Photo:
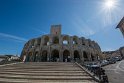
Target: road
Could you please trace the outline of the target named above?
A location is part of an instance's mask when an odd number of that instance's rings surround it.
[[[108,65],[102,68],[106,69],[105,70],[108,77],[109,83],[124,83],[124,60],[118,62],[117,63]]]

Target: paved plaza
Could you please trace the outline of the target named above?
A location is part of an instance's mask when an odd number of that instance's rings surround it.
[[[120,61],[115,64],[112,64],[104,67],[105,71],[106,69],[106,73],[108,76],[109,82],[112,83],[124,83],[124,60]]]

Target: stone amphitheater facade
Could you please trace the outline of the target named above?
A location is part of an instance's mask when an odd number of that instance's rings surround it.
[[[102,54],[99,44],[94,41],[89,40],[91,39],[86,39],[83,37],[74,36],[70,36],[65,34],[61,34],[61,25],[52,25],[50,34],[47,34],[40,37],[36,38],[30,40],[25,44],[21,54],[21,58],[23,61],[30,62],[65,62],[82,61],[80,62],[89,61],[96,61],[102,58]]]

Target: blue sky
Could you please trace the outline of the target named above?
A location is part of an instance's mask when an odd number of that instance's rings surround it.
[[[0,0],[0,54],[20,54],[24,44],[28,40],[35,37],[38,37],[44,34],[48,34],[50,31],[50,26],[53,24],[61,24],[62,26],[62,32],[63,34],[76,35],[80,37],[84,37],[89,38],[96,41],[100,46],[102,50],[102,51],[107,50],[115,50],[122,46],[124,46],[124,39],[119,29],[115,29],[115,28],[121,19],[124,15],[124,10],[123,12],[124,4],[124,0],[116,0],[116,5],[113,9],[109,10],[105,7],[104,2],[105,4],[105,0]]]

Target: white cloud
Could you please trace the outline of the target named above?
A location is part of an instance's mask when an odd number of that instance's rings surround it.
[[[3,37],[15,40],[22,42],[23,41],[27,41],[27,39],[13,35],[8,34],[4,33],[0,33],[0,37]]]

